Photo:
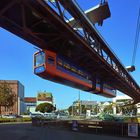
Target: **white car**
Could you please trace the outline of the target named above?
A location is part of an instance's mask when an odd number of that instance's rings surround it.
[[[56,117],[55,113],[44,113],[43,116],[48,119],[56,119],[57,115]]]
[[[2,115],[2,118],[16,118],[16,116],[14,115]]]
[[[39,113],[31,113],[30,116],[32,118],[38,117],[42,117],[43,115]]]

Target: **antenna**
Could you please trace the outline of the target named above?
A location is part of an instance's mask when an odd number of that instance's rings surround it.
[[[139,39],[140,25],[140,6],[139,9],[139,13],[137,21],[136,33],[135,36],[134,47],[132,59],[132,63],[131,66],[126,67],[126,69],[129,71],[127,72],[131,72],[135,71],[135,64],[136,56],[138,45]]]

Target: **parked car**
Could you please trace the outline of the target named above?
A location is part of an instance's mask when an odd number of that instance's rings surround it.
[[[16,118],[16,116],[14,115],[2,115],[2,118]]]
[[[30,116],[32,118],[39,117],[43,117],[43,115],[39,113],[31,113]]]
[[[100,115],[92,112],[90,115],[92,117],[98,117]]]
[[[57,115],[57,119],[68,119],[68,115],[65,113],[60,113]]]
[[[48,119],[56,119],[57,117],[58,116],[54,113],[44,113],[44,117]]]
[[[16,115],[16,118],[22,118],[24,117],[20,115]]]
[[[22,116],[20,115],[15,114],[12,114],[8,115],[3,115],[0,117],[5,118],[22,118]]]

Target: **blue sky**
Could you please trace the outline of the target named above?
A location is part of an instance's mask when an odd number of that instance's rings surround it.
[[[65,108],[71,105],[74,100],[78,99],[79,90],[51,82],[43,79],[33,74],[33,55],[36,50],[33,45],[1,28],[0,29],[0,79],[5,80],[19,80],[25,87],[25,96],[36,96],[38,91],[45,91],[52,92],[56,102],[58,108]],[[134,43],[134,39],[138,14],[138,9],[140,4],[139,0],[118,0],[116,1],[112,0],[108,0],[110,6],[111,14],[111,18],[107,19],[104,23],[102,27],[97,27],[100,32],[105,39],[121,61],[125,66],[131,65],[132,56]],[[136,61],[135,63],[136,67],[136,71],[132,75],[139,85],[140,83],[140,64],[139,59],[140,51],[140,47],[138,46]],[[81,99],[88,100],[106,101],[109,99],[91,94],[81,91]],[[95,1],[91,0],[78,0],[81,7],[85,10],[94,6],[100,1],[98,0]]]

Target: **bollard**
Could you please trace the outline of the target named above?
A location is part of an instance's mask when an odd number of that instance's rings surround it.
[[[78,131],[78,122],[75,120],[73,120],[72,123],[72,130],[74,131]]]

